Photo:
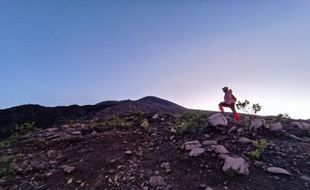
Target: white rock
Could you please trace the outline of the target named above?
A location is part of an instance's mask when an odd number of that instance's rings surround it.
[[[152,116],[152,119],[158,119],[159,115],[157,114],[156,114]]]
[[[144,120],[141,125],[141,127],[145,128],[149,128],[149,124],[147,120]]]
[[[217,145],[217,141],[215,140],[206,140],[201,143],[204,145]]]
[[[254,141],[252,140],[251,140],[245,137],[240,137],[238,141],[240,142],[238,143],[245,144],[251,143]]]
[[[195,148],[191,150],[189,154],[190,157],[196,157],[204,153],[205,151],[205,149],[203,148]]]
[[[176,134],[177,132],[173,127],[172,129],[171,127],[170,132]]]
[[[304,130],[309,130],[310,128],[310,124],[306,122],[300,122],[294,121],[296,122],[291,122],[292,125],[296,126],[301,129]]]
[[[292,175],[288,172],[288,171],[282,168],[276,167],[271,167],[267,168],[267,171],[271,173],[278,174]]]
[[[132,151],[128,151],[130,150],[126,151],[125,150],[125,154],[130,155],[132,154]]]
[[[71,184],[73,182],[73,178],[69,178],[71,179],[68,179],[67,184]]]
[[[201,146],[200,142],[197,140],[193,140],[195,141],[189,141],[185,142],[182,146],[182,149],[185,149],[186,151],[191,150],[195,148],[200,148]]]
[[[242,175],[249,175],[249,171],[248,167],[249,167],[248,163],[242,158],[235,158],[228,156],[225,158],[225,162],[223,168],[222,168],[225,174],[231,176],[233,176],[237,174]]]
[[[213,190],[213,188],[212,188],[208,186],[208,188],[207,186],[205,190]]]
[[[275,123],[270,126],[270,130],[273,131],[282,131],[283,129],[282,124],[280,122],[276,122],[278,123]]]
[[[60,130],[59,129],[55,127],[51,127],[53,128],[48,128],[45,130],[49,133],[56,131]]]
[[[264,119],[256,118],[257,119],[253,119],[251,122],[250,129],[252,130],[256,130],[260,128],[264,125],[265,121]]]
[[[208,122],[213,126],[219,126],[217,125],[227,126],[228,124],[228,122],[224,115],[221,113],[217,113],[212,115],[208,118]]]
[[[149,180],[149,182],[150,186],[154,187],[158,187],[165,186],[166,184],[164,178],[160,176],[151,176]]]
[[[80,131],[72,131],[71,134],[76,135],[81,135],[83,133]]]
[[[230,152],[222,145],[212,145],[212,147],[216,153],[221,154],[227,154]]]
[[[63,166],[64,173],[65,172],[69,174],[72,173],[75,169],[76,168],[72,166],[68,166],[67,165]]]

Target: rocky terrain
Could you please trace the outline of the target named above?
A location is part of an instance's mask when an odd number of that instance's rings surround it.
[[[100,103],[104,108],[90,111],[87,117],[74,117],[62,122],[54,122],[47,126],[36,128],[35,124],[20,124],[12,135],[1,142],[0,157],[0,189],[8,190],[47,189],[88,189],[109,189],[136,190],[167,189],[186,190],[190,189],[217,190],[226,190],[258,189],[277,190],[281,189],[294,190],[310,189],[310,129],[309,121],[295,120],[282,117],[263,117],[252,115],[241,115],[241,123],[235,123],[229,113],[222,114],[214,112],[189,110],[167,101],[153,97],[148,97],[137,101],[112,102]]]

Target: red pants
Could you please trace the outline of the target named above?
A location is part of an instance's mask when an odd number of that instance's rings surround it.
[[[231,109],[233,112],[233,116],[235,121],[238,122],[240,121],[240,117],[238,113],[236,111],[235,107],[235,103],[230,104],[224,103],[226,102],[222,102],[219,104],[219,108],[221,112],[225,112],[224,111],[223,107],[227,107],[231,108]]]
[[[221,102],[219,105],[219,107],[222,113],[224,111],[223,108],[223,107],[227,107],[232,108],[230,109],[234,112],[232,113],[236,113],[235,104],[236,103],[228,104],[224,102]]]

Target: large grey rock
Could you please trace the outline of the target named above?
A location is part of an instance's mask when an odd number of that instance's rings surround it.
[[[265,121],[264,119],[256,118],[252,120],[251,123],[250,128],[251,130],[255,130],[255,131],[260,128],[264,125]]]
[[[281,174],[290,175],[292,174],[290,173],[286,170],[282,168],[276,167],[270,167],[266,169],[268,170],[267,171],[271,173],[277,174]]]
[[[203,148],[195,148],[191,150],[189,154],[190,157],[196,157],[204,153],[205,151],[205,149]]]
[[[296,122],[291,122],[291,125],[297,126],[299,128],[303,130],[309,130],[310,128],[310,124],[306,122],[300,122],[294,121]]]
[[[270,130],[273,131],[282,131],[283,129],[282,124],[280,122],[276,122],[278,123],[275,123],[270,126]]]
[[[249,167],[248,163],[242,158],[235,158],[228,156],[226,156],[225,159],[225,161],[222,169],[226,175],[233,176],[237,174],[242,175],[249,175],[249,171],[248,167]]]
[[[151,176],[149,180],[149,183],[151,187],[161,187],[166,185],[164,178],[160,176]]]
[[[227,126],[228,124],[228,122],[225,116],[221,113],[217,113],[212,115],[208,118],[208,122],[213,126],[219,126],[217,125]]]
[[[182,149],[185,149],[186,151],[191,150],[195,148],[200,148],[201,146],[200,142],[197,140],[193,140],[195,141],[189,141],[185,142],[182,146]]]

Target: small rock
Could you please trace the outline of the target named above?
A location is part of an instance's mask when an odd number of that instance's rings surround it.
[[[80,131],[72,131],[71,134],[74,135],[81,135],[83,133]]]
[[[170,132],[176,134],[177,132],[173,127],[172,129],[171,127]]]
[[[158,119],[159,115],[160,114],[156,114],[152,116],[152,119],[156,119],[154,120]]]
[[[288,171],[282,168],[276,167],[271,167],[267,168],[267,171],[271,173],[278,174],[292,175],[288,172]]]
[[[212,188],[208,186],[208,188],[207,186],[205,190],[213,190],[213,188]]]
[[[238,143],[245,144],[252,143],[253,141],[245,137],[240,137],[238,141],[240,142]]]
[[[54,132],[60,130],[58,128],[54,127],[50,128],[48,128],[45,130],[49,133]]]
[[[151,187],[161,187],[166,185],[164,178],[160,176],[151,176],[149,180],[149,183]]]
[[[69,174],[72,173],[75,169],[76,168],[72,166],[68,166],[67,165],[63,166],[64,173],[65,172]]]
[[[69,178],[71,179],[68,179],[67,184],[71,184],[73,182],[73,178]]]
[[[173,170],[169,169],[166,169],[165,172],[167,173],[169,173]]]
[[[229,134],[237,130],[238,128],[236,126],[232,126],[234,127],[231,127],[228,131]]]
[[[249,167],[248,163],[242,158],[235,158],[228,156],[225,159],[224,165],[222,169],[226,175],[233,176],[236,174],[245,175],[249,175],[249,171],[248,167]]]
[[[212,145],[212,147],[217,154],[227,154],[230,152],[222,145]]]
[[[237,131],[238,135],[240,135],[242,133],[244,129],[243,128],[239,128]]]
[[[170,163],[168,162],[163,162],[160,166],[161,168],[168,169],[170,168]]]
[[[206,140],[201,143],[204,145],[217,145],[217,141],[215,140]]]
[[[203,148],[195,148],[191,150],[189,154],[190,157],[196,157],[204,153],[205,151],[205,149]]]
[[[47,156],[50,158],[56,155],[56,151],[54,150],[48,150],[47,152]]]
[[[206,186],[206,184],[200,184],[201,189],[202,188],[205,188]]]
[[[210,135],[206,134],[203,136],[206,138],[210,138]]]
[[[305,181],[306,181],[310,182],[310,177],[306,176],[301,176],[300,178]]]
[[[255,161],[254,164],[255,166],[259,167],[263,167],[265,164],[263,162],[259,161]]]
[[[288,134],[288,136],[296,140],[298,140],[302,141],[302,138],[295,136],[297,135],[292,134]]]
[[[128,150],[124,152],[126,153],[124,154],[128,155],[132,155],[132,151]]]
[[[149,128],[149,125],[148,120],[144,120],[141,125],[141,127],[145,128]]]
[[[302,141],[306,142],[310,142],[310,138],[308,137],[302,137]]]
[[[185,142],[182,146],[182,149],[184,149],[188,151],[189,150],[191,150],[195,148],[200,148],[201,146],[200,142],[197,140],[193,141],[189,141]]]

